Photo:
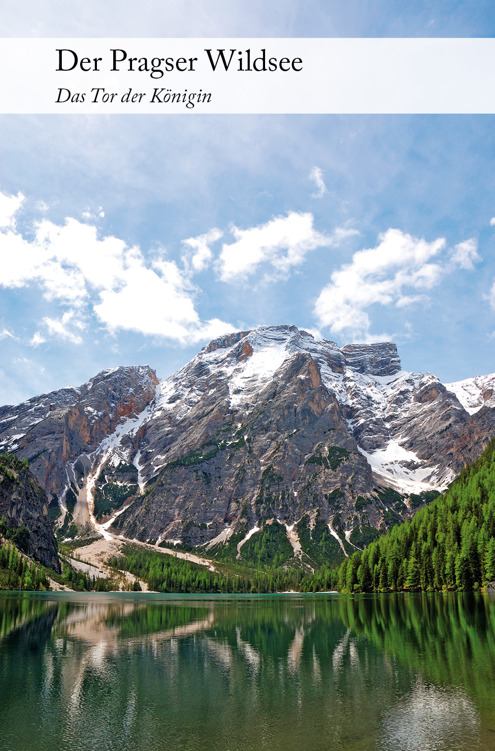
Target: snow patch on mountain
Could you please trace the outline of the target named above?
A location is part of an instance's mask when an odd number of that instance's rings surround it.
[[[432,472],[431,468],[421,467],[421,462],[415,453],[406,449],[395,440],[390,440],[384,449],[380,449],[372,453],[368,453],[358,446],[359,452],[365,457],[375,473],[389,482],[391,486],[400,491],[405,491],[413,493],[419,493],[439,488],[438,484],[433,484],[425,478],[431,478]]]
[[[230,403],[232,408],[237,408],[261,391],[271,380],[274,374],[281,366],[287,357],[286,346],[280,345],[265,346],[257,350],[242,364],[234,369],[229,381]]]

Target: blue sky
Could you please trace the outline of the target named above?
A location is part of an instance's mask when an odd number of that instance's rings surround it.
[[[149,363],[163,378],[182,365],[214,336],[224,331],[264,324],[292,323],[341,343],[390,339],[398,344],[405,369],[431,372],[447,382],[495,370],[495,132],[493,116],[115,116],[3,116],[0,120],[0,352],[0,404],[12,403],[52,389],[81,383],[106,366]],[[492,2],[422,2],[347,0],[201,1],[114,2],[33,0],[19,4],[3,0],[0,27],[7,36],[494,36],[495,20]]]

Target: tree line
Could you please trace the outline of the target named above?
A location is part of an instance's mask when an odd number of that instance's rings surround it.
[[[493,439],[480,459],[464,469],[446,493],[418,512],[413,519],[393,528],[390,532],[369,545],[363,552],[356,552],[342,563],[337,572],[337,588],[343,592],[365,592],[466,590],[476,590],[495,579],[495,441]]]
[[[312,574],[301,568],[285,568],[281,567],[260,571],[249,571],[231,566],[229,572],[211,571],[203,566],[163,553],[140,549],[136,546],[127,545],[122,548],[122,554],[109,559],[109,565],[120,570],[126,570],[148,583],[149,589],[157,592],[186,593],[271,593],[287,591],[314,592],[327,590],[335,584],[335,572],[327,567],[323,567]]]

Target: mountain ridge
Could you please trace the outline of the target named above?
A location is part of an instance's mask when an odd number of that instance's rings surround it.
[[[410,515],[426,494],[446,488],[463,466],[477,457],[495,432],[495,376],[479,376],[452,384],[443,384],[433,375],[403,371],[395,343],[337,345],[334,341],[320,340],[294,326],[268,326],[218,337],[169,378],[160,381],[148,365],[104,370],[78,389],[58,390],[16,406],[0,408],[0,447],[29,460],[32,470],[50,494],[53,510],[60,509],[59,524],[74,520],[79,528],[94,527],[102,534],[121,534],[143,540],[192,546],[245,545],[268,523],[282,525],[297,557],[299,525],[312,532],[322,523],[343,555],[352,552],[352,544],[363,544],[369,529],[384,528]]]

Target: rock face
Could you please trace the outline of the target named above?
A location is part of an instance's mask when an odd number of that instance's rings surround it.
[[[46,494],[24,464],[14,457],[0,455],[0,519],[4,518],[8,529],[12,531],[16,528],[25,527],[29,530],[29,534],[24,542],[23,549],[30,555],[39,561],[55,570],[60,571],[56,542],[52,525],[47,515],[48,503]]]
[[[70,482],[77,483],[91,465],[92,454],[99,450],[105,439],[127,420],[131,420],[143,411],[155,396],[157,382],[156,373],[146,366],[121,368],[104,371],[79,388],[62,389],[30,400],[15,407],[0,407],[0,438],[2,448],[28,460],[30,468],[50,496],[62,501]]]
[[[346,366],[361,374],[379,376],[391,376],[397,373],[401,370],[401,364],[395,343],[378,343],[377,344],[365,345],[354,344],[346,346],[342,349],[345,359]]]
[[[62,504],[89,504],[91,514],[96,495],[98,519],[113,519],[113,530],[138,539],[212,546],[230,541],[241,552],[243,543],[269,523],[284,526],[296,554],[298,550],[298,530],[309,530],[310,537],[322,523],[343,554],[364,543],[374,528],[383,528],[406,517],[435,491],[445,488],[465,464],[480,455],[495,431],[495,376],[479,377],[460,384],[443,384],[432,375],[404,372],[394,343],[339,346],[330,341],[318,340],[294,326],[275,326],[231,334],[213,341],[179,371],[161,383],[149,368],[121,368],[100,374],[80,389],[65,389],[18,406],[0,408],[0,445],[29,460],[31,468],[45,488]]]

